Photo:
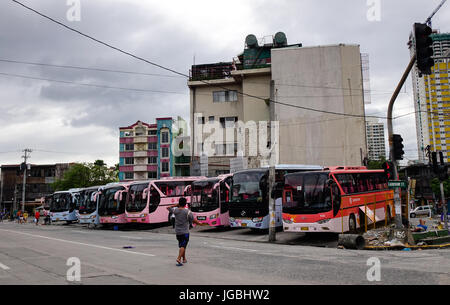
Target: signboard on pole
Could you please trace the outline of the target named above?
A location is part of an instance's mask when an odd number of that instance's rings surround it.
[[[390,180],[392,181],[388,181],[388,187],[391,189],[399,188],[403,189],[407,189],[407,183],[406,181],[402,181]]]

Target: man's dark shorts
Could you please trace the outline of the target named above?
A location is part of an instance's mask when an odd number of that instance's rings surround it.
[[[188,244],[189,240],[189,234],[182,234],[180,235],[176,235],[177,239],[179,243],[179,248],[186,248]]]

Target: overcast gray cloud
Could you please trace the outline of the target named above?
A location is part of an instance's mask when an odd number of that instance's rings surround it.
[[[0,3],[0,59],[89,67],[169,75],[173,77],[150,76],[37,66],[0,62],[0,72],[17,76],[0,75],[0,123],[2,130],[0,141],[0,164],[20,163],[20,150],[26,147],[37,148],[30,160],[35,163],[104,160],[111,165],[118,162],[118,127],[130,125],[138,120],[153,122],[156,117],[181,116],[189,120],[189,97],[185,79],[132,58],[73,33],[39,16],[8,0]],[[22,1],[24,3],[81,31],[149,60],[187,74],[193,62],[202,63],[230,60],[243,50],[246,35],[252,33],[259,37],[282,31],[286,33],[289,43],[302,43],[306,46],[346,43],[360,44],[362,52],[369,54],[372,97],[372,104],[366,106],[366,113],[385,116],[389,98],[409,60],[409,52],[406,45],[413,22],[423,22],[440,1],[402,0],[393,1],[381,0],[380,22],[370,22],[367,18],[368,6],[366,0],[353,0],[291,1],[287,0],[213,1],[199,0],[195,1],[81,0],[81,21],[72,23],[65,18],[68,8],[65,0]],[[408,158],[417,157],[414,116],[408,116],[394,121],[394,129],[404,136]],[[396,104],[395,115],[413,111],[412,88],[410,78]],[[450,31],[450,8],[446,4],[433,19],[433,26],[444,32]],[[94,85],[88,86],[20,78],[19,75]],[[140,90],[122,90],[105,87],[117,87]],[[168,93],[148,92],[152,90],[172,92]]]

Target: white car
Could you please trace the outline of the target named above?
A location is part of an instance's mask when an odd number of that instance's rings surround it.
[[[426,206],[419,206],[414,209],[411,211],[410,212],[410,216],[411,218],[415,218],[418,215],[430,215],[432,208],[432,206],[428,205],[424,205]]]

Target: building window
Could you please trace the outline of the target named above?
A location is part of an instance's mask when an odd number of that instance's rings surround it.
[[[125,131],[124,134],[125,137],[132,137],[133,136],[133,132],[131,131]]]
[[[126,157],[125,159],[125,163],[126,165],[130,165],[134,164],[134,158],[132,157]]]
[[[169,170],[169,163],[167,162],[162,162],[161,165],[161,172],[168,172]]]
[[[213,116],[209,116],[208,121],[210,124],[214,123],[214,121],[215,117]]]
[[[234,123],[238,121],[238,117],[221,117],[220,119],[220,123],[222,127],[223,128],[228,127],[234,127]]]
[[[156,179],[157,177],[157,172],[148,172],[148,179]]]
[[[168,158],[169,156],[169,148],[167,147],[162,147],[161,150],[161,158]]]
[[[148,158],[148,164],[156,164],[157,162],[157,158],[156,156],[152,156]]]
[[[157,130],[149,130],[148,133],[148,135],[154,136],[157,135]]]
[[[125,151],[133,151],[134,149],[134,144],[125,144]]]
[[[162,132],[161,135],[161,143],[169,143],[169,132],[165,131],[166,132]]]
[[[145,129],[142,127],[138,127],[135,129],[136,135],[137,136],[141,136],[145,134]]]
[[[230,91],[214,91],[213,94],[213,102],[233,102],[238,100],[237,95],[237,91],[233,90],[228,90]]]
[[[205,117],[198,117],[198,123],[199,125],[204,124],[205,124]]]
[[[134,173],[132,172],[125,172],[125,179],[134,179]]]
[[[148,150],[157,150],[157,143],[153,143],[155,142],[151,143],[148,143]]]

